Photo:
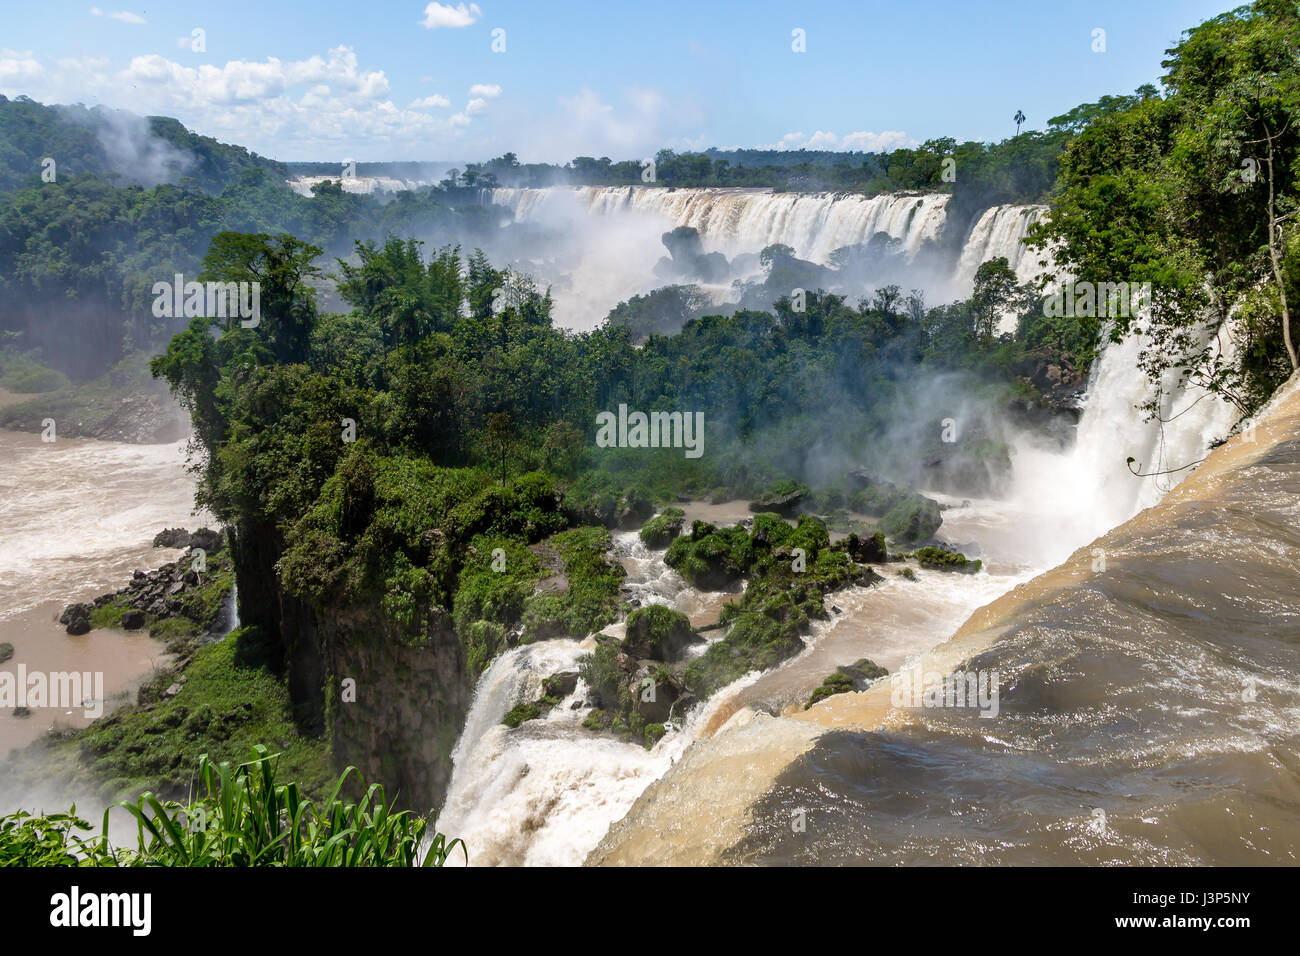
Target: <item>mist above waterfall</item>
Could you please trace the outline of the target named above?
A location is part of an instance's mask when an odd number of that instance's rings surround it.
[[[619,302],[668,284],[654,269],[666,250],[661,237],[677,227],[696,230],[705,253],[723,256],[730,265],[725,275],[678,276],[675,281],[694,281],[721,312],[732,307],[767,308],[777,296],[793,294],[794,287],[755,292],[765,276],[757,255],[768,246],[788,246],[796,260],[822,268],[805,270],[802,277],[818,283],[808,286],[859,298],[889,284],[922,292],[928,305],[946,303],[970,294],[976,267],[989,259],[1004,255],[1024,281],[1035,277],[1040,269],[1020,241],[1044,207],[1005,206],[989,209],[978,221],[969,238],[953,235],[947,216],[950,197],[944,194],[799,194],[737,188],[702,189],[647,186],[581,187],[484,189],[484,200],[503,209],[502,236],[490,243],[489,254],[503,255],[554,288],[557,324],[574,329],[592,328]]]

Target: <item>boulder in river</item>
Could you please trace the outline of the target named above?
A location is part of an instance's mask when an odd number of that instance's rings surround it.
[[[59,618],[59,623],[64,624],[66,628],[66,632],[71,635],[81,635],[87,633],[91,628],[90,619],[91,605],[82,603],[75,603],[67,606]]]
[[[784,517],[793,517],[798,511],[800,504],[810,491],[807,486],[790,480],[783,480],[773,484],[749,504],[749,510],[756,513],[769,512],[778,514]]]
[[[156,534],[152,542],[153,547],[174,548],[185,548],[190,546],[191,538],[190,532],[183,528],[168,528]]]
[[[668,719],[683,690],[677,678],[662,668],[653,671],[647,666],[643,666],[628,684],[628,692],[634,709],[646,723],[662,723]]]
[[[623,642],[623,650],[633,657],[664,661],[673,660],[689,646],[702,640],[695,634],[686,615],[667,606],[654,604],[636,609],[629,614],[626,621],[626,635]]]

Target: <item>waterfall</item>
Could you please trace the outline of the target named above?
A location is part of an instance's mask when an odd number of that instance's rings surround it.
[[[514,730],[500,723],[513,704],[541,697],[543,678],[559,672],[577,670],[579,658],[597,647],[593,637],[583,639],[559,639],[516,647],[500,655],[479,679],[469,716],[452,756],[453,773],[438,821],[439,832],[466,840],[472,865],[579,865],[610,825],[624,814],[647,785],[659,778],[686,749],[726,695],[724,691],[690,715],[651,749],[580,726],[590,709],[580,706],[588,694],[584,683],[542,718],[526,721]],[[663,552],[646,549],[636,532],[615,534],[615,548],[628,571],[627,590],[633,600],[670,605],[694,618],[717,619],[717,606],[706,601],[663,561]],[[622,637],[622,623],[605,628],[607,633]]]
[[[546,715],[511,730],[500,722],[513,703],[540,698],[542,678],[556,672],[576,669],[579,656],[595,648],[595,641],[555,640],[515,648],[498,657],[481,677],[467,722],[453,755],[453,774],[438,826],[440,832],[465,839],[473,865],[577,865],[602,835],[610,822],[623,814],[643,788],[666,770],[681,747],[665,741],[652,750],[580,727],[586,712],[570,709],[587,694],[583,685]]]
[[[538,221],[575,201],[587,214],[609,216],[627,212],[654,218],[666,229],[679,225],[697,228],[707,249],[721,251],[730,256],[744,252],[756,252],[776,242],[791,246],[799,257],[824,264],[836,248],[863,243],[880,231],[900,241],[909,261],[927,240],[937,240],[950,198],[947,194],[884,194],[872,197],[835,193],[774,193],[766,189],[710,189],[627,186],[623,187],[559,187],[484,190],[485,200],[508,209],[516,221]]]
[[[721,285],[706,287],[717,305],[732,299],[731,280],[752,278],[759,265],[736,257],[754,256],[772,243],[790,246],[798,257],[825,266],[837,249],[865,244],[881,233],[892,239],[898,258],[880,262],[869,282],[923,289],[932,305],[969,296],[979,264],[1004,255],[1022,282],[1032,281],[1045,271],[1040,255],[1027,249],[1021,240],[1048,209],[1041,205],[1004,205],[987,209],[973,226],[958,258],[946,252],[946,261],[922,251],[936,249],[946,223],[950,197],[946,194],[889,193],[868,197],[850,193],[775,193],[765,188],[673,188],[657,186],[502,188],[480,190],[480,200],[506,211],[509,222],[530,223],[551,230],[550,250],[570,244],[559,270],[534,263],[528,265],[555,287],[559,322],[571,328],[590,328],[620,301],[666,283],[650,274],[655,259],[663,255],[662,234],[678,226],[697,229],[706,252],[720,252],[734,263],[732,273]],[[645,264],[641,270],[627,268],[628,262]]]
[[[1234,406],[1196,385],[1179,385],[1177,373],[1169,373],[1164,380],[1158,419],[1146,417],[1139,407],[1152,395],[1152,385],[1137,365],[1144,341],[1134,335],[1106,347],[1093,366],[1074,443],[1067,451],[1042,447],[1027,437],[1012,451],[1014,483],[1005,506],[1022,516],[1029,532],[1024,547],[1042,551],[1044,566],[1056,565],[1072,551],[1156,503],[1190,471],[1190,465],[1204,458],[1212,441],[1226,437],[1239,416]],[[1128,466],[1130,456],[1138,473],[1171,472],[1153,477],[1137,477]],[[1043,528],[1057,529],[1043,540]]]
[[[956,281],[960,295],[969,295],[972,290],[976,271],[982,263],[998,257],[1005,257],[1021,283],[1030,282],[1046,272],[1048,267],[1040,264],[1041,255],[1029,249],[1022,242],[1031,226],[1046,214],[1048,207],[1041,205],[1002,205],[989,208],[984,212],[973,227],[964,245],[956,271]]]
[[[403,191],[412,191],[436,185],[438,180],[434,178],[422,179],[379,176],[346,176],[341,174],[301,176],[285,181],[293,192],[308,198],[313,196],[312,187],[322,182],[329,181],[337,182],[344,193],[367,195],[380,195],[393,194]]]

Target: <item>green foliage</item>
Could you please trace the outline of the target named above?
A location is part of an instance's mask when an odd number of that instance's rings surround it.
[[[45,741],[40,772],[63,774],[72,785],[92,787],[106,800],[147,790],[177,798],[191,791],[193,767],[201,752],[217,760],[234,759],[258,742],[275,742],[281,752],[280,763],[310,794],[320,794],[327,781],[327,756],[322,742],[300,736],[294,726],[288,692],[269,664],[268,637],[254,628],[241,628],[218,642],[201,646],[184,672],[184,682],[172,671],[161,671],[141,688],[141,704],[121,707],[77,735]],[[179,693],[164,695],[171,684],[179,684]]]
[[[1165,61],[1164,97],[1145,94],[1123,99],[1075,120],[1081,127],[1064,156],[1050,220],[1036,231],[1038,246],[1059,245],[1058,264],[1068,273],[1090,282],[1150,282],[1154,294],[1149,317],[1141,317],[1140,326],[1151,342],[1142,355],[1142,368],[1154,383],[1171,371],[1221,394],[1249,413],[1298,366],[1293,348],[1287,348],[1289,315],[1300,274],[1293,256],[1294,211],[1300,198],[1300,133],[1294,121],[1300,110],[1300,18],[1292,4],[1259,1],[1215,17],[1186,32]],[[1238,335],[1235,359],[1221,354],[1211,334],[1226,320]],[[1113,317],[1108,333],[1115,341],[1140,329],[1137,315]],[[1146,409],[1155,413],[1161,396],[1155,394]]]
[[[666,508],[643,526],[639,533],[639,537],[646,546],[652,548],[662,548],[667,546],[680,534],[684,521],[684,511],[678,508]]]
[[[923,547],[916,550],[913,555],[922,567],[932,569],[946,571],[955,571],[965,573],[977,573],[983,565],[980,560],[970,561],[961,553],[938,547]]]
[[[850,665],[842,665],[824,679],[823,683],[813,691],[804,709],[809,709],[821,700],[833,695],[863,689],[875,680],[888,675],[888,671],[865,657]]]
[[[517,728],[525,721],[542,717],[541,709],[536,705],[531,703],[518,703],[508,711],[502,721],[504,725],[512,729]]]
[[[0,817],[0,868],[15,867],[113,866],[113,858],[100,841],[77,835],[76,831],[91,832],[91,824],[77,816],[75,804],[69,812],[34,816],[22,810]]]
[[[634,341],[641,342],[653,335],[672,335],[679,331],[686,322],[707,313],[712,307],[712,298],[695,285],[668,285],[619,303],[609,314],[606,320],[611,327],[626,328]]]
[[[621,687],[622,672],[618,666],[618,648],[611,642],[601,642],[593,652],[581,656],[578,661],[579,675],[583,682],[599,696],[604,708],[612,707],[618,700]]]
[[[57,370],[48,368],[33,360],[21,357],[7,357],[0,354],[0,387],[16,393],[24,394],[53,392],[70,386],[67,377]]]
[[[185,803],[161,801],[150,792],[115,805],[128,812],[137,824],[137,847],[115,850],[117,865],[193,867],[311,867],[440,866],[461,842],[430,831],[432,817],[393,809],[381,784],[367,786],[354,766],[343,772],[329,797],[318,805],[302,793],[297,782],[277,783],[278,756],[257,744],[245,763],[214,762],[205,754],[198,759],[199,798]],[[354,801],[342,795],[350,783],[365,793]],[[107,844],[109,808],[105,813],[103,844]],[[426,851],[422,845],[432,836]]]
[[[613,543],[605,528],[583,527],[556,534],[550,541],[562,560],[564,577],[567,587],[559,593],[538,595],[531,600],[523,615],[524,641],[555,636],[583,637],[617,620],[619,605],[619,589],[626,573],[621,564],[606,557]]]
[[[689,534],[674,538],[666,553],[665,563],[679,572],[694,586],[706,590],[721,590],[741,576],[749,563],[749,535],[742,526],[719,528],[706,522],[695,520]]]
[[[460,572],[459,583],[452,606],[457,630],[469,650],[470,672],[476,675],[482,671],[500,649],[500,643],[507,629],[518,622],[541,574],[540,562],[524,543],[510,538],[481,536],[473,539],[470,553]],[[499,560],[493,556],[498,549],[504,554]]]
[[[633,656],[663,661],[671,660],[689,644],[696,640],[694,631],[686,615],[664,605],[651,604],[635,609],[627,615],[623,649]]]
[[[740,599],[724,606],[719,620],[731,626],[726,634],[686,667],[683,680],[692,691],[702,698],[753,670],[766,670],[798,653],[805,646],[802,636],[810,631],[811,621],[828,619],[823,597],[826,592],[855,582],[868,583],[876,579],[870,572],[854,566],[842,545],[831,547],[825,524],[810,516],[803,516],[794,528],[774,515],[755,515],[754,526],[743,547],[736,547],[749,583]],[[805,568],[797,571],[794,554],[796,548],[803,549]]]

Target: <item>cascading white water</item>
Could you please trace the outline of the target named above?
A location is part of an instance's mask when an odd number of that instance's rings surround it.
[[[1140,409],[1151,389],[1137,362],[1143,343],[1131,339],[1106,348],[1094,366],[1076,439],[1066,450],[1025,437],[1012,451],[1013,485],[1003,501],[950,502],[944,533],[982,553],[989,565],[977,579],[962,580],[957,588],[934,572],[911,587],[893,580],[885,589],[854,589],[839,596],[844,613],[814,627],[809,650],[767,675],[750,675],[719,692],[651,750],[581,729],[582,710],[569,709],[584,687],[545,717],[510,731],[499,722],[513,703],[538,697],[542,676],[570,668],[595,642],[559,641],[512,650],[498,659],[481,679],[471,714],[453,759],[453,777],[439,828],[467,840],[475,863],[578,863],[647,786],[693,743],[741,705],[785,706],[838,664],[873,654],[892,665],[941,642],[968,613],[1159,500],[1236,420],[1234,408],[1201,390],[1166,382],[1160,420],[1148,420]],[[622,186],[614,189],[493,190],[490,197],[520,220],[555,220],[558,215],[596,215],[638,226],[694,225],[711,249],[753,251],[779,241],[812,259],[885,230],[912,255],[941,228],[947,198],[917,205],[917,197],[846,197],[778,195],[756,190],[672,190]],[[1022,282],[1034,279],[1045,269],[1020,242],[1046,206],[1004,206],[990,209],[977,221],[954,271],[953,285],[970,284],[980,263],[1004,255]],[[629,571],[629,591],[642,603],[664,603],[690,614],[694,624],[715,620],[720,599],[693,591],[632,533],[616,536],[616,545]],[[1143,473],[1173,471],[1169,475],[1141,478],[1130,473],[1126,459],[1132,456]],[[606,630],[621,637],[621,623]]]
[[[1135,336],[1105,348],[1092,370],[1084,407],[1073,445],[1064,452],[1042,447],[1025,438],[1013,452],[1013,488],[1003,504],[1010,514],[1020,514],[1026,531],[1022,547],[1039,553],[1044,567],[1055,565],[1075,549],[1158,501],[1190,471],[1190,465],[1204,458],[1212,441],[1227,437],[1239,414],[1233,406],[1196,385],[1180,387],[1172,373],[1164,383],[1159,418],[1148,418],[1140,408],[1152,393],[1152,386],[1137,364],[1144,343]],[[1134,458],[1133,470],[1151,477],[1139,477],[1130,470],[1127,458]]]
[[[577,865],[611,821],[626,811],[643,787],[671,765],[670,744],[665,740],[653,751],[580,728],[583,713],[570,708],[586,694],[582,686],[542,719],[528,721],[512,731],[500,722],[515,702],[539,698],[542,678],[554,672],[576,669],[579,656],[594,649],[594,641],[558,640],[514,648],[497,659],[482,676],[463,734],[453,755],[453,775],[438,823],[440,831],[466,840],[472,865]]]
[[[1162,478],[1135,478],[1124,460],[1132,455],[1146,472],[1172,469],[1203,458],[1210,440],[1226,435],[1236,418],[1233,408],[1196,388],[1168,390],[1160,421],[1146,421],[1138,406],[1146,400],[1150,386],[1136,364],[1141,342],[1131,340],[1106,348],[1094,368],[1076,441],[1066,450],[1025,443],[1013,452],[1014,484],[1006,500],[950,503],[945,533],[980,549],[990,567],[956,589],[937,572],[925,572],[915,586],[892,580],[882,589],[853,589],[832,599],[844,612],[814,626],[807,651],[766,675],[749,675],[717,693],[651,750],[581,729],[582,711],[569,709],[585,692],[583,686],[547,716],[510,731],[499,722],[514,702],[539,697],[541,678],[556,671],[575,668],[579,655],[594,648],[594,641],[565,640],[517,648],[499,658],[482,678],[467,725],[455,753],[453,777],[439,829],[467,840],[477,864],[577,864],[647,788],[702,735],[706,736],[739,706],[787,706],[838,664],[873,654],[891,667],[943,640],[967,614],[1025,579],[1058,563],[1076,549],[1155,502],[1188,473],[1186,469]],[[629,584],[639,601],[666,603],[684,611],[701,605],[701,596],[663,565],[661,552],[649,551],[632,533],[617,535],[616,544],[630,573]],[[606,630],[621,635],[622,624]]]
[[[868,197],[847,193],[774,193],[768,189],[625,187],[498,188],[481,190],[482,200],[509,212],[510,221],[540,225],[555,236],[547,248],[561,248],[551,263],[525,263],[555,289],[557,323],[572,328],[588,328],[601,320],[616,303],[667,283],[651,275],[651,264],[665,253],[660,236],[676,226],[697,229],[705,252],[720,252],[732,261],[732,272],[717,286],[702,286],[719,305],[733,299],[732,280],[757,278],[757,259],[745,263],[739,256],[754,256],[772,243],[790,246],[800,258],[827,265],[834,250],[866,243],[881,233],[890,236],[902,258],[879,263],[875,281],[922,289],[932,305],[969,295],[979,263],[1004,255],[1024,282],[1040,275],[1039,256],[1028,251],[1021,241],[1032,223],[1040,219],[1046,207],[1007,205],[988,210],[975,224],[960,260],[947,263],[919,253],[940,238],[948,214],[949,195],[891,193]],[[645,264],[643,269],[627,268],[628,262]]]
[[[973,285],[976,271],[981,264],[999,256],[1005,257],[1021,283],[1030,282],[1047,272],[1049,267],[1040,261],[1043,257],[1022,244],[1030,227],[1045,216],[1048,207],[1041,205],[1002,205],[988,208],[973,226],[963,248],[956,270],[956,281],[959,294],[969,295]]]
[[[341,174],[334,175],[323,175],[303,176],[286,181],[290,189],[301,196],[312,197],[312,187],[322,182],[329,181],[338,182],[343,192],[353,194],[371,195],[376,194],[392,194],[402,191],[410,191],[436,185],[438,180],[434,178],[424,179],[398,178],[379,176],[346,176]]]
[[[834,193],[774,193],[765,189],[705,189],[628,186],[624,187],[564,187],[485,190],[485,199],[509,210],[516,221],[534,221],[546,218],[575,199],[590,214],[608,216],[630,213],[656,218],[664,227],[685,226],[697,229],[707,249],[731,256],[745,252],[754,253],[773,243],[790,245],[800,257],[824,264],[835,249],[865,242],[881,231],[900,241],[907,258],[913,258],[926,240],[937,240],[950,198],[947,194],[885,194],[872,197]]]
[[[676,725],[651,749],[582,728],[581,723],[590,710],[572,708],[588,694],[583,683],[544,718],[527,721],[512,731],[500,723],[514,703],[540,698],[543,678],[557,672],[578,670],[578,658],[596,648],[594,638],[562,639],[517,647],[498,657],[480,678],[464,730],[452,756],[453,774],[438,822],[439,832],[466,840],[472,865],[574,865],[580,863],[613,821],[621,817],[648,784],[663,774],[688,746],[726,694],[721,694],[683,720],[674,714]],[[614,544],[628,571],[627,588],[630,599],[670,605],[694,618],[718,612],[662,561],[663,553],[646,549],[635,532],[616,534]],[[606,632],[621,637],[623,623],[607,627]]]

